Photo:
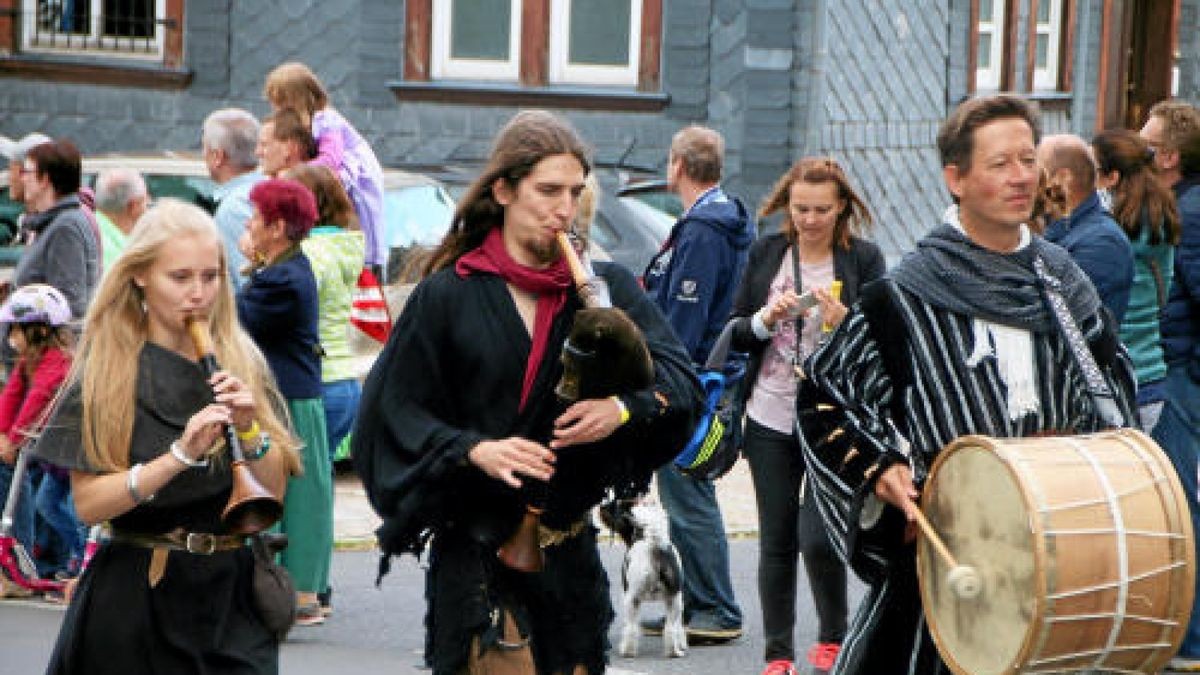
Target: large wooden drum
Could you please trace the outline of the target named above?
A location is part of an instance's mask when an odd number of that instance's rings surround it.
[[[1175,653],[1183,637],[1192,607],[1195,564],[1192,530],[1185,496],[1171,464],[1156,444],[1140,432],[1126,429],[1090,435],[999,440],[980,436],[965,436],[946,446],[933,465],[921,500],[924,512],[960,566],[983,585],[975,597],[960,586],[924,536],[918,544],[918,574],[927,624],[943,658],[957,674],[1116,672],[1157,673]]]

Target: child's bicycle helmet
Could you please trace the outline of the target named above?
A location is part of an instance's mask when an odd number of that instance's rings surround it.
[[[0,323],[43,323],[53,326],[63,326],[70,322],[72,315],[67,300],[59,290],[47,284],[30,284],[15,289],[0,309]]]

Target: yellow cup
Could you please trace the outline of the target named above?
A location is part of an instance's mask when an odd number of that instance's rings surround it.
[[[840,300],[840,294],[844,283],[840,280],[835,279],[830,286],[830,295],[836,300]],[[822,327],[822,332],[829,332],[833,329],[832,325],[826,322],[823,322]]]

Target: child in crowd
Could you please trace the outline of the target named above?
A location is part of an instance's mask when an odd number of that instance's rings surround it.
[[[54,287],[44,284],[30,284],[17,289],[0,309],[0,323],[10,324],[9,341],[17,356],[17,361],[0,395],[0,460],[11,466],[22,445],[39,431],[49,407],[70,368],[69,347],[74,336],[67,325],[71,318],[70,307],[64,295]],[[18,508],[18,521],[22,516],[28,520],[16,528],[17,539],[31,551],[34,503],[37,511],[60,538],[69,554],[66,571],[70,576],[78,573],[86,541],[86,530],[80,523],[74,511],[68,472],[59,467],[42,463],[43,475],[34,497],[31,486],[22,490],[21,498],[26,505]]]
[[[328,96],[321,82],[306,65],[290,61],[277,67],[267,76],[263,94],[274,110],[292,109],[308,120],[318,148],[318,156],[312,162],[328,167],[338,175],[353,205],[365,238],[365,265],[378,272],[387,262],[387,250],[383,235],[383,170],[371,147],[346,119],[329,105]]]

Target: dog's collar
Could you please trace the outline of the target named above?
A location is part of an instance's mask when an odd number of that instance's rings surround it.
[[[590,520],[586,517],[582,517],[572,524],[565,530],[552,529],[543,525],[539,525],[538,539],[539,539],[539,547],[543,549],[560,545],[566,541],[579,535],[590,525]]]

